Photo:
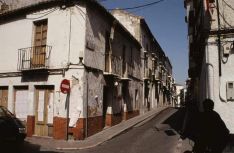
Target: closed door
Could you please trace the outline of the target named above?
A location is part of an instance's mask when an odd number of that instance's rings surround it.
[[[44,21],[36,22],[35,25],[35,31],[34,46],[32,54],[32,58],[31,63],[33,68],[38,67],[43,67],[45,66],[46,54],[46,48],[47,32],[47,20],[42,20]]]
[[[0,106],[3,106],[7,108],[8,104],[8,88],[7,87],[5,88],[0,88]]]
[[[15,91],[14,104],[14,112],[17,118],[19,118],[21,120],[26,122],[28,113],[29,106],[28,93],[28,87],[15,87]]]
[[[42,136],[50,136],[49,131],[49,124],[48,124],[51,117],[48,117],[48,116],[50,113],[49,109],[50,107],[50,102],[52,98],[53,92],[53,90],[49,89],[36,89],[36,99],[35,122],[35,135]]]

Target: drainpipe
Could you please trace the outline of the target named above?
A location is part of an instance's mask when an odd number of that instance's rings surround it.
[[[221,58],[221,53],[222,55],[221,48],[221,40],[220,25],[220,13],[219,6],[219,2],[220,1],[216,0],[217,10],[218,27],[217,38],[218,36],[218,44],[219,60],[219,97],[222,102],[226,102],[227,101],[223,98],[222,98],[220,93],[222,92],[220,90],[221,86],[221,79],[222,73]]]
[[[87,82],[86,89],[86,120],[85,125],[86,123],[86,128],[85,135],[87,139],[88,135],[88,116],[89,118],[88,110],[88,106],[89,108],[88,103],[88,96],[89,94],[88,93],[89,89],[88,91],[89,86],[88,81],[88,74],[86,74],[86,84]]]
[[[217,38],[218,36],[218,49],[219,57],[218,55],[219,61],[219,76],[221,77],[222,76],[222,72],[221,67],[222,69],[221,64],[221,40],[220,36],[221,38],[220,29],[220,15],[219,11],[220,13],[219,8],[219,2],[220,1],[216,0],[217,9],[217,13],[218,25]]]

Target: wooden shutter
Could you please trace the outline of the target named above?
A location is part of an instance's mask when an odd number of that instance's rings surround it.
[[[7,87],[5,88],[1,88],[0,91],[0,106],[3,106],[7,108],[8,106],[8,88]]]
[[[46,49],[47,33],[47,20],[42,20],[44,21],[36,22],[35,25],[35,32],[34,45],[32,59],[31,63],[33,68],[39,67],[37,68],[44,67],[45,65],[46,53]]]

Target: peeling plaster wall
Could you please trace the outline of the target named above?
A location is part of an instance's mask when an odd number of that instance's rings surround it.
[[[139,106],[135,104],[134,98],[135,94],[135,89],[139,89],[138,92],[137,102],[141,101],[142,87],[140,80],[141,76],[141,69],[140,50],[132,40],[130,40],[126,33],[120,30],[117,24],[114,31],[113,39],[111,43],[112,53],[113,59],[111,60],[112,64],[112,73],[120,77],[122,76],[122,57],[123,45],[126,48],[125,53],[125,59],[127,63],[131,63],[131,47],[132,49],[132,69],[128,69],[129,76],[133,78],[130,82],[129,89],[128,89],[130,97],[127,101],[128,106],[126,111],[139,110]],[[93,9],[91,6],[87,11],[88,18],[86,23],[87,25],[86,33],[86,51],[84,56],[84,60],[85,64],[89,66],[100,70],[104,72],[105,70],[105,57],[106,33],[111,33],[111,29],[112,23],[110,18],[101,13],[98,9]],[[98,116],[102,115],[103,98],[103,94],[107,94],[107,104],[108,108],[107,113],[112,114],[117,114],[123,112],[123,98],[121,92],[122,83],[120,83],[116,86],[114,86],[115,80],[109,82],[104,79],[103,73],[99,72],[91,72],[85,74],[87,74],[90,81],[88,83],[90,88],[88,92],[89,98],[89,115],[94,116]],[[108,93],[103,93],[104,86],[108,86]],[[94,48],[87,46],[88,41],[90,46],[90,44],[94,44]],[[139,79],[137,82],[135,78]],[[85,91],[83,95],[87,94]]]
[[[147,51],[148,55],[147,61],[147,65],[144,65],[144,61],[142,59],[141,63],[142,67],[141,76],[143,79],[144,75],[144,67],[148,70],[152,71],[152,54],[150,53],[155,53],[155,54],[163,64],[165,62],[163,58],[159,57],[160,52],[157,45],[153,40],[154,39],[145,26],[145,24],[141,23],[143,18],[139,16],[135,16],[135,15],[123,10],[120,10],[116,9],[111,12],[119,21],[120,23],[124,25],[125,28],[129,30],[132,35],[141,43],[142,49],[141,53],[141,57],[143,57],[143,51]],[[146,101],[150,102],[151,108],[158,107],[158,103],[161,107],[166,101],[165,95],[163,93],[163,88],[161,88],[157,85],[155,84],[151,84],[147,87],[150,89],[144,103],[141,104],[141,109],[142,107],[143,111],[147,110],[147,103]],[[172,75],[172,68],[168,65],[167,67],[169,71],[170,75]],[[165,64],[169,65],[169,63]]]

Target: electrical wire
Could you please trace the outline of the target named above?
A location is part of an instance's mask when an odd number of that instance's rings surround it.
[[[42,12],[34,13],[34,15],[45,14],[49,13],[49,12],[53,10],[47,10],[49,11]],[[57,8],[52,9],[55,10]]]
[[[220,16],[223,20],[229,27],[233,27],[225,18],[223,14],[219,11],[218,10],[216,5],[215,8],[218,12]],[[225,0],[223,0],[223,1],[224,1]],[[223,28],[223,27],[222,26],[222,28]],[[225,29],[225,28],[224,27],[224,29]]]
[[[144,9],[146,9],[152,6],[145,6],[147,7],[137,9],[129,12],[132,13],[133,13],[141,11]]]
[[[229,27],[233,27],[225,18],[223,14],[222,15],[220,11],[219,13],[223,20]]]
[[[55,8],[57,9],[52,10],[45,14],[41,16],[34,18],[28,18],[26,19],[33,20],[38,19],[48,15],[59,9],[60,8]]]
[[[224,0],[222,1],[230,8],[234,11],[234,8]]]
[[[164,1],[166,0],[160,0],[146,4],[142,5],[135,6],[133,7],[119,8],[122,10],[129,10],[136,9],[148,6],[151,6],[159,3]],[[110,11],[114,10],[116,9],[107,9]]]
[[[108,0],[106,0],[100,0],[97,2],[104,2]]]

